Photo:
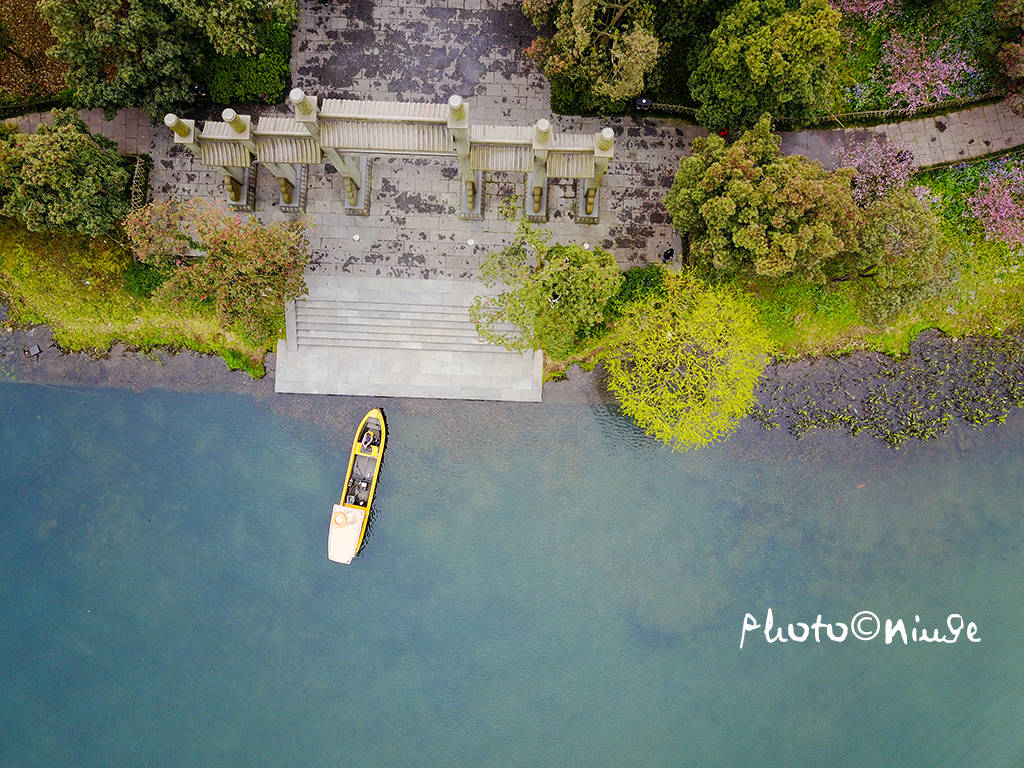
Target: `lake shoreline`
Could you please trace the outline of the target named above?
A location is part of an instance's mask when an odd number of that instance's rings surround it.
[[[936,331],[925,331],[915,340],[908,355],[897,359],[869,351],[769,364],[756,391],[759,403],[748,421],[800,437],[814,428],[851,434],[866,433],[896,448],[907,439],[939,437],[956,424],[967,428],[1001,421],[1024,403],[1024,341],[1018,333],[996,338],[951,339]],[[107,387],[143,391],[156,388],[184,392],[219,392],[244,394],[275,401],[278,406],[295,414],[314,418],[322,395],[277,395],[274,391],[275,354],[265,356],[267,376],[256,380],[243,371],[230,371],[220,357],[187,350],[174,351],[163,349],[147,352],[117,344],[105,355],[65,352],[56,345],[48,325],[11,327],[5,305],[0,305],[0,376],[9,380],[51,386]],[[614,397],[604,388],[600,368],[587,373],[574,364],[565,380],[545,384],[544,404],[614,405]],[[31,359],[23,352],[35,344],[43,351]],[[372,400],[366,397],[344,397],[347,401]],[[957,440],[962,443],[964,430],[956,429]],[[445,401],[421,401],[427,406]]]

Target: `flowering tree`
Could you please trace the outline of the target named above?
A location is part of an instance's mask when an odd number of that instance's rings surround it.
[[[1012,247],[1024,247],[1024,169],[1018,164],[1009,165],[1004,163],[997,166],[993,169],[974,195],[968,199],[968,207],[981,224],[988,239],[999,240]]]
[[[933,52],[929,50],[928,42],[923,32],[914,40],[909,39],[895,31],[884,44],[881,65],[885,75],[887,92],[894,102],[910,109],[917,109],[952,97],[968,83],[981,77],[981,71],[963,50],[952,50],[948,43]]]
[[[856,172],[852,184],[853,197],[859,205],[864,206],[894,190],[906,187],[915,171],[913,155],[907,146],[899,142],[889,141],[884,138],[874,137],[865,142],[859,142],[851,146],[837,145],[834,151],[838,167],[853,168]]]
[[[183,204],[168,202],[152,203],[130,214],[123,223],[134,253],[139,260],[169,271],[169,278],[158,288],[157,297],[174,302],[187,301],[212,302],[220,319],[227,324],[235,325],[254,339],[274,338],[281,331],[284,303],[302,295],[306,289],[303,272],[309,260],[304,221],[296,220],[265,225],[253,216],[243,220],[212,204],[196,199]]]

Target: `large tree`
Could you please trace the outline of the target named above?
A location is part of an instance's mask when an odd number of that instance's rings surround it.
[[[623,412],[648,433],[677,450],[698,448],[729,435],[755,404],[754,388],[769,357],[771,345],[768,333],[759,323],[756,312],[746,299],[730,287],[705,285],[691,273],[666,275],[665,292],[649,295],[645,301],[629,306],[611,336],[604,359],[608,389],[615,395]]]
[[[523,11],[539,27],[554,26],[553,37],[540,37],[525,51],[542,69],[551,82],[553,110],[560,112],[596,112],[621,111],[629,100],[643,91],[646,76],[655,68],[661,49],[659,38],[653,33],[654,9],[647,0],[523,0]]]
[[[852,168],[828,173],[818,164],[798,155],[780,155],[780,139],[772,133],[770,119],[765,117],[731,146],[717,135],[694,140],[692,156],[683,158],[665,203],[676,229],[688,240],[690,257],[706,276],[730,276],[744,272],[773,277],[793,275],[819,283],[844,270],[843,262],[855,254],[863,215],[853,199],[851,190]]]
[[[834,98],[843,48],[839,29],[840,13],[822,0],[742,0],[723,17],[711,36],[700,63],[690,79],[690,92],[700,105],[696,115],[702,124],[714,128],[742,129],[751,126],[765,113],[803,123],[831,104]]]
[[[609,299],[617,293],[623,278],[613,256],[599,247],[588,250],[577,244],[548,246],[542,235],[524,226],[517,240],[503,250],[490,254],[480,269],[482,282],[489,287],[501,287],[499,292],[476,297],[469,314],[482,338],[512,350],[543,349],[554,359],[562,359],[572,352],[581,333],[604,320],[604,309]]]
[[[13,134],[0,147],[0,213],[21,220],[28,229],[39,231],[55,229],[72,230],[95,236],[111,231],[128,211],[127,191],[128,173],[114,142],[98,135],[90,135],[88,128],[73,110],[54,111],[53,124],[42,124],[32,134]]]
[[[182,22],[173,9],[157,0],[39,0],[40,9],[53,31],[57,43],[51,50],[51,54],[68,65],[67,83],[73,90],[76,105],[89,108],[98,107],[110,113],[127,106],[141,107],[158,117],[177,104],[192,101],[195,89],[195,71],[203,59],[205,44],[201,34]]]
[[[294,24],[298,12],[296,0],[162,0],[169,6],[181,14],[184,19],[195,28],[202,31],[218,54],[232,56],[254,56],[260,53],[258,34],[261,26],[274,23],[290,27]]]
[[[947,273],[943,260],[944,251],[940,220],[932,209],[905,188],[890,193],[872,203],[865,211],[866,221],[855,265],[861,277],[871,278],[867,288],[867,305],[875,319],[881,320],[911,305],[931,293]]]

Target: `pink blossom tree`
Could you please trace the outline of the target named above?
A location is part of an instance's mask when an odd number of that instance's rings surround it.
[[[844,14],[858,16],[868,22],[878,16],[892,12],[900,4],[901,0],[830,0],[831,5]]]
[[[886,86],[888,94],[896,103],[911,109],[917,109],[952,97],[957,86],[969,78],[981,76],[981,72],[964,51],[954,50],[947,43],[934,52],[930,52],[924,32],[916,40],[910,40],[897,31],[884,44],[881,65],[886,75]]]
[[[1011,165],[1003,163],[995,167],[968,202],[969,209],[982,225],[987,239],[1001,241],[1012,247],[1024,247],[1024,169],[1018,164]]]
[[[865,206],[894,190],[906,187],[915,169],[913,154],[908,147],[900,142],[891,142],[882,137],[873,137],[865,142],[859,142],[850,146],[837,145],[833,153],[839,167],[853,168],[856,172],[852,182],[853,197],[859,205]]]

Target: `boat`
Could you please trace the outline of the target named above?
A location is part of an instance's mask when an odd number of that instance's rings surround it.
[[[382,412],[376,408],[369,411],[362,420],[354,438],[345,481],[345,488],[340,503],[333,505],[328,543],[328,556],[331,561],[349,564],[361,548],[368,524],[370,510],[381,466],[386,437],[386,428]]]

